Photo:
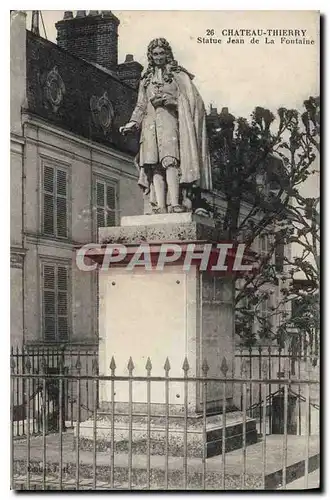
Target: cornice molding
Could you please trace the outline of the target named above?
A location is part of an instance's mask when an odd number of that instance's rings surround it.
[[[53,125],[50,125],[40,118],[25,110],[22,114],[22,122],[25,124],[29,124],[43,129],[61,138],[64,138],[76,144],[81,144],[89,150],[91,149],[100,153],[111,156],[132,165],[134,156],[127,153],[123,153],[113,149],[109,147],[103,146],[99,144],[94,141],[89,141],[89,140],[75,134],[69,132]]]

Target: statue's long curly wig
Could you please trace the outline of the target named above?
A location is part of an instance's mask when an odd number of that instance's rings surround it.
[[[144,80],[144,87],[147,87],[150,83],[151,80],[154,73],[155,64],[153,58],[153,50],[158,47],[164,48],[166,55],[166,63],[165,70],[163,74],[164,81],[168,83],[172,82],[174,72],[185,72],[193,80],[194,76],[181,66],[179,66],[173,55],[172,49],[168,41],[164,38],[156,38],[151,41],[148,46],[147,53],[148,62],[148,66],[144,74],[142,75],[141,80]]]

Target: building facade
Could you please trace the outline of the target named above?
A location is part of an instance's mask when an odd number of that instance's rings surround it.
[[[81,245],[97,240],[98,227],[118,224],[121,216],[139,214],[143,212],[143,200],[137,184],[137,173],[133,161],[137,148],[137,139],[121,137],[119,127],[129,119],[136,101],[136,89],[134,78],[139,78],[142,68],[128,56],[128,64],[117,65],[117,35],[118,19],[108,12],[69,16],[58,24],[58,46],[26,30],[26,14],[22,11],[12,11],[11,16],[11,345],[16,346],[35,344],[50,345],[66,343],[89,346],[97,345],[97,278],[94,273],[83,272],[75,266],[75,250]],[[104,48],[104,54],[110,47],[112,54],[108,61],[99,60],[91,50],[94,44],[78,47],[83,26]],[[118,77],[119,69],[124,76]]]

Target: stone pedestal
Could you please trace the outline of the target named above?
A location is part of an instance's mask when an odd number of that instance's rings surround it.
[[[167,357],[170,365],[169,377],[203,377],[202,364],[205,359],[209,367],[207,377],[223,377],[221,365],[225,357],[228,368],[227,377],[232,377],[234,354],[234,294],[232,274],[221,275],[202,270],[196,261],[185,271],[182,260],[165,265],[164,270],[155,270],[154,262],[149,269],[143,266],[129,270],[121,261],[99,272],[99,375],[111,375],[110,363],[113,356],[116,365],[115,376],[127,376],[129,357],[133,360],[132,376],[137,377],[147,377],[146,362],[151,359],[151,376],[165,378],[164,365]],[[189,243],[199,243],[202,250],[204,243],[221,243],[221,234],[215,228],[212,220],[185,213],[148,216],[123,217],[120,227],[100,229],[99,238],[101,243],[123,244],[135,251],[142,241],[149,244],[153,255],[157,255],[160,243],[175,243],[186,250]],[[159,447],[164,439],[164,432],[159,430],[161,420],[165,418],[165,404],[167,393],[171,420],[177,428],[174,448],[182,449],[183,431],[182,416],[184,412],[185,395],[188,402],[189,427],[191,427],[191,439],[200,443],[197,447],[193,444],[192,449],[201,450],[205,439],[201,420],[203,398],[201,381],[189,381],[186,385],[181,381],[170,381],[166,392],[167,383],[163,380],[150,382],[150,401],[153,415],[160,415],[152,425],[153,438],[159,435]],[[222,419],[213,415],[222,411],[223,401],[223,383],[209,381],[207,385],[206,400],[207,415],[207,429],[208,455],[221,453],[219,437],[222,433]],[[147,381],[133,381],[131,390],[133,414],[137,416],[134,433],[138,442],[145,433],[147,406]],[[100,407],[98,440],[109,439],[112,402],[112,387],[110,381],[100,382]],[[129,381],[116,381],[114,389],[116,421],[115,440],[125,440],[120,434],[120,427],[128,425],[127,418],[119,414],[129,411]],[[233,436],[236,448],[242,440],[242,419],[240,414],[233,415],[228,436]],[[228,409],[232,406],[233,389],[232,384],[226,383],[225,401]],[[88,440],[91,429],[91,422],[81,424],[80,435]],[[249,430],[256,439],[255,422],[249,419]],[[188,360],[189,370],[183,371],[184,359]]]
[[[127,363],[131,356],[134,364],[133,376],[146,376],[146,363],[149,356],[152,364],[151,375],[164,377],[164,363],[168,356],[171,368],[169,373],[170,377],[183,377],[183,362],[186,357],[190,367],[188,373],[190,377],[202,377],[202,363],[205,358],[209,366],[208,376],[221,377],[220,367],[223,357],[227,360],[230,377],[234,353],[233,332],[233,285],[231,276],[212,276],[207,271],[200,272],[197,265],[192,265],[189,270],[182,270],[182,264],[167,264],[162,271],[137,267],[130,271],[120,265],[99,273],[99,333],[100,337],[99,360],[100,374],[110,375],[110,360],[113,355],[116,365],[116,375],[128,375]],[[120,242],[130,245],[146,241],[150,244],[157,242],[175,242],[180,245],[193,241],[220,241],[212,220],[195,217],[191,213],[148,216],[124,217],[120,228],[105,228],[100,230],[100,242]],[[208,409],[222,406],[222,384],[209,382],[207,394]],[[188,383],[188,401],[190,414],[200,410],[200,384]],[[184,383],[170,382],[169,403],[173,405],[184,405]],[[151,402],[161,404],[165,403],[165,391],[164,382],[151,382]],[[134,382],[133,399],[135,403],[146,403],[146,382]],[[128,382],[116,382],[116,402],[128,402]],[[111,384],[107,383],[100,387],[100,401],[111,401]],[[232,397],[232,388],[227,384],[227,398]]]

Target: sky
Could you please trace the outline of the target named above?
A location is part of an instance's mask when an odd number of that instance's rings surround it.
[[[234,115],[248,117],[255,106],[259,105],[270,108],[274,113],[281,106],[301,109],[303,101],[311,95],[316,95],[319,91],[319,82],[318,11],[148,11],[113,11],[120,21],[119,30],[119,62],[123,62],[127,53],[133,54],[135,59],[146,67],[146,47],[151,39],[161,36],[166,38],[171,43],[174,55],[180,64],[195,75],[195,82],[207,107],[212,104],[220,109],[225,105]],[[250,37],[245,37],[245,44],[226,44],[227,36],[222,36],[222,30],[228,29],[292,29],[307,30],[306,38],[315,40],[315,45],[281,44],[278,38],[274,45],[264,43],[264,35],[260,40],[259,45],[249,43]],[[55,23],[63,18],[64,11],[46,11],[42,12],[48,39],[56,43],[56,32]],[[222,38],[222,44],[197,44],[197,37],[205,37],[208,29],[213,29],[215,34],[212,38]],[[27,17],[27,28],[31,29],[31,10]],[[40,22],[40,34],[45,35]]]

